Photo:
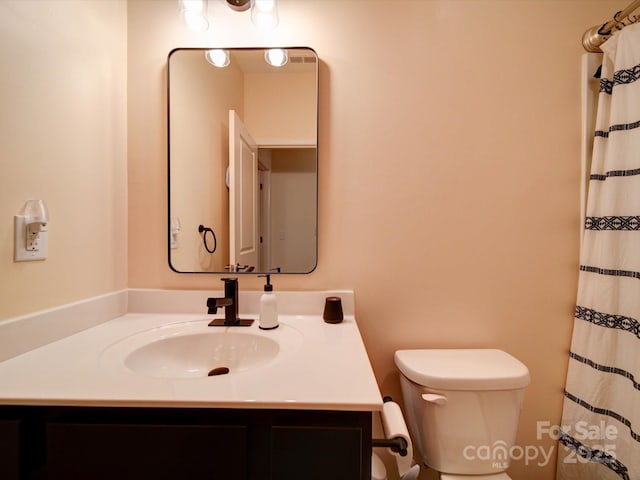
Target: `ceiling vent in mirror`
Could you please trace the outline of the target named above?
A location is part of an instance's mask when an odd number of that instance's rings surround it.
[[[288,60],[292,63],[299,63],[297,64],[308,63],[312,64],[316,63],[316,58],[311,56],[290,56]]]

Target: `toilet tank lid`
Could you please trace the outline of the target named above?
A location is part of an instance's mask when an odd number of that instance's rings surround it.
[[[416,349],[395,351],[395,363],[403,375],[416,384],[436,389],[453,390],[506,390],[524,388],[529,384],[529,371],[524,364],[504,351],[495,349]]]

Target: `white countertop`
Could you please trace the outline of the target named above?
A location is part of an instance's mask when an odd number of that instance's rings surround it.
[[[0,404],[11,405],[149,406],[160,407],[274,408],[373,411],[382,409],[382,399],[354,317],[350,313],[352,300],[346,299],[345,320],[338,324],[329,324],[322,321],[321,313],[296,315],[288,313],[280,315],[281,328],[271,331],[258,330],[257,321],[250,327],[207,327],[212,315],[192,313],[127,313],[118,317],[9,359],[0,363]],[[132,372],[118,355],[118,345],[145,332],[169,324],[189,326],[190,330],[207,332],[214,328],[219,332],[239,330],[266,336],[295,332],[300,341],[298,346],[264,365],[219,376],[195,378],[156,378]],[[257,318],[256,314],[245,314],[246,318]],[[282,310],[287,313],[291,309],[284,305]]]

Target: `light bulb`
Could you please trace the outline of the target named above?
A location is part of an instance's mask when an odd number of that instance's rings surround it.
[[[204,12],[205,3],[204,0],[181,0],[181,9],[184,11],[189,11],[198,13],[203,14]]]
[[[227,50],[219,49],[213,49],[205,51],[205,57],[207,61],[216,67],[220,68],[228,66],[230,63],[229,53]]]
[[[259,28],[268,30],[276,27],[279,21],[278,16],[276,0],[251,0],[251,14],[252,22]]]
[[[278,49],[270,49],[265,52],[265,58],[266,62],[272,66],[276,67],[280,67],[285,65],[288,61],[288,55],[286,50],[277,48]]]
[[[180,0],[181,12],[187,26],[192,30],[200,32],[206,31],[209,27],[209,23],[207,19],[207,0]]]
[[[207,30],[209,26],[207,19],[203,15],[192,12],[186,11],[183,14],[185,22],[190,29],[195,31],[202,32]]]

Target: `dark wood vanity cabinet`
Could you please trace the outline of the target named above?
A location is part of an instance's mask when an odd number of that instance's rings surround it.
[[[316,480],[369,480],[371,473],[371,412],[240,409],[46,407],[0,407],[0,478],[12,480],[188,480],[192,479],[227,480]]]
[[[5,419],[0,419],[0,479],[17,480],[20,478],[20,421],[16,418],[7,418]]]

